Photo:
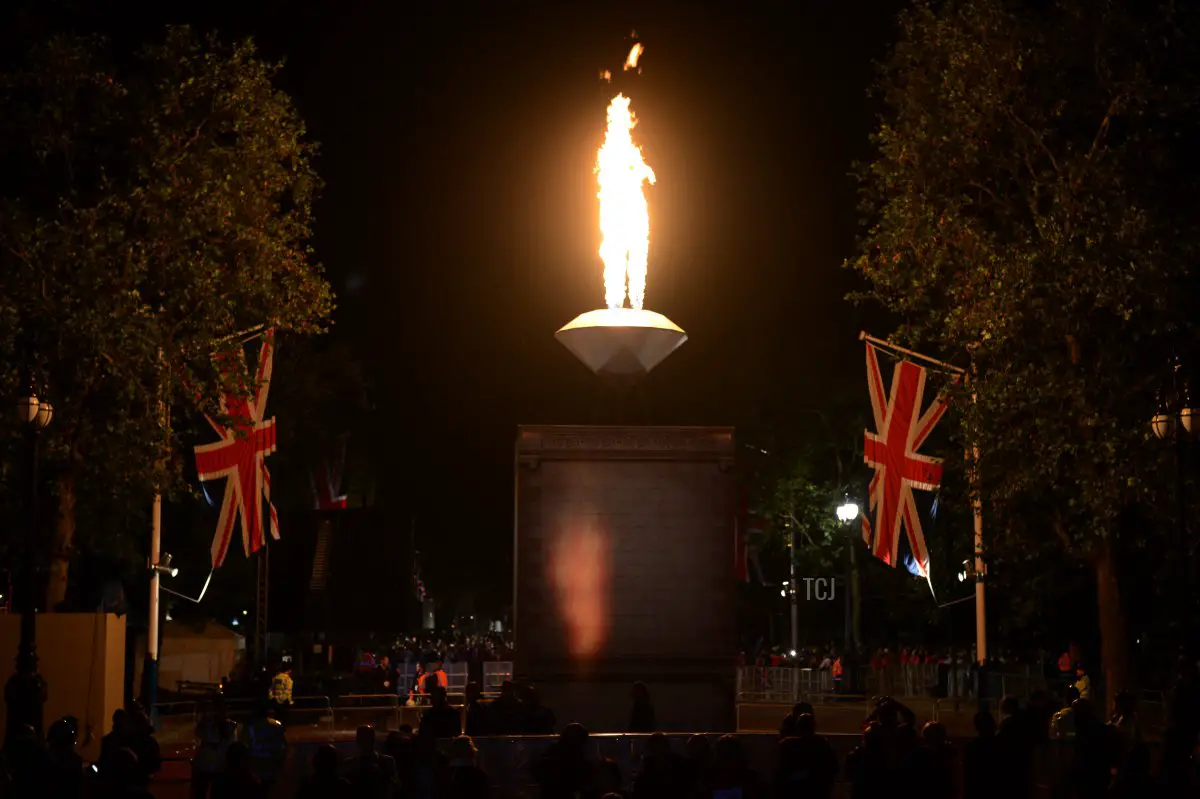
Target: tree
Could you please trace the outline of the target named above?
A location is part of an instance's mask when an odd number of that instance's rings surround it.
[[[128,57],[98,38],[57,37],[35,48],[22,67],[0,78],[5,114],[0,124],[0,167],[5,177],[0,203],[0,351],[8,389],[26,371],[56,407],[55,423],[45,439],[57,510],[49,560],[48,609],[64,601],[81,502],[94,520],[115,509],[145,506],[154,487],[174,488],[181,470],[159,402],[177,417],[214,409],[217,386],[251,385],[245,374],[219,375],[212,362],[214,351],[237,352],[239,331],[267,326],[307,334],[320,331],[332,308],[330,289],[310,250],[312,203],[321,184],[312,165],[315,148],[289,98],[272,84],[280,65],[263,63],[249,40],[230,45],[184,28],[169,28],[163,41]]]
[[[1196,56],[1191,43],[1197,15],[1168,3],[1082,2],[1027,4],[997,0],[918,1],[900,17],[900,39],[879,72],[876,88],[884,109],[872,138],[878,154],[859,171],[869,226],[852,265],[869,280],[869,295],[902,319],[899,339],[952,357],[967,356],[973,370],[956,403],[961,433],[981,451],[979,483],[991,549],[1034,559],[1050,545],[1090,564],[1095,580],[1108,700],[1128,683],[1127,633],[1119,577],[1120,552],[1147,539],[1130,521],[1162,501],[1164,453],[1147,438],[1147,423],[1172,356],[1196,351],[1194,262],[1197,244],[1195,133],[1200,122]]]

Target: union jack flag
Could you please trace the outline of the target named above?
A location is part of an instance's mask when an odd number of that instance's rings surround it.
[[[893,567],[903,560],[910,559],[910,570],[922,577],[929,579],[929,557],[912,489],[934,490],[942,483],[942,459],[919,454],[919,450],[947,409],[946,397],[939,394],[927,410],[921,413],[927,369],[903,359],[894,368],[889,394],[885,390],[876,347],[868,341],[866,347],[867,376],[876,432],[865,431],[864,462],[875,470],[868,492],[869,510],[875,512],[874,526],[866,513],[863,517],[863,537],[873,555]],[[908,534],[901,537],[902,527]]]
[[[279,540],[278,517],[270,498],[270,475],[264,459],[276,449],[276,430],[274,417],[263,420],[273,364],[273,331],[269,330],[264,335],[257,364],[254,391],[223,391],[219,399],[221,417],[232,420],[229,428],[207,416],[207,420],[219,437],[219,441],[194,447],[199,480],[206,481],[226,478],[225,491],[216,532],[211,548],[212,568],[221,567],[229,548],[235,522],[240,518],[244,551],[249,555],[265,546],[263,526],[263,504],[268,510],[270,536]],[[234,365],[226,364],[225,373],[232,371]]]

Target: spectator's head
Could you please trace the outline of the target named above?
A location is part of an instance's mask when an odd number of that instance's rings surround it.
[[[56,752],[73,751],[76,744],[76,730],[73,724],[67,719],[61,718],[51,725],[47,733],[47,743],[50,749]]]
[[[580,723],[570,723],[564,727],[559,738],[560,743],[564,748],[582,750],[588,739],[588,732]]]
[[[1077,677],[1081,678],[1086,675],[1086,671],[1084,665],[1080,663],[1076,664],[1075,671]]]
[[[464,735],[460,735],[452,741],[450,749],[450,757],[452,761],[457,761],[459,764],[474,763],[477,754],[477,750],[473,741],[469,736]]]
[[[623,786],[623,779],[619,764],[612,758],[606,757],[601,759],[598,770],[599,785],[601,790],[606,793],[615,792],[619,792]]]
[[[814,709],[810,702],[799,702],[794,705],[792,711],[792,715],[797,718],[805,714],[814,715]]]
[[[319,747],[313,756],[312,764],[314,774],[319,777],[327,779],[336,777],[340,766],[340,757],[335,746],[331,744],[326,744]]]
[[[1072,703],[1072,708],[1075,722],[1078,727],[1084,727],[1096,721],[1095,710],[1089,699],[1079,698]]]
[[[650,699],[650,693],[647,686],[642,681],[635,681],[631,687],[631,696],[634,703],[649,703]]]
[[[374,728],[369,725],[362,725],[357,728],[356,735],[356,744],[360,752],[374,752],[376,744],[376,734]]]
[[[979,737],[991,737],[995,734],[996,726],[995,720],[991,713],[985,709],[978,712],[973,717],[974,727]]]
[[[447,693],[445,688],[440,685],[434,685],[430,691],[430,697],[431,705],[440,708],[447,706]]]
[[[527,706],[531,708],[535,708],[539,706],[539,699],[536,690],[533,685],[525,684],[520,687],[518,694],[520,701]]]
[[[736,736],[727,734],[718,739],[714,748],[714,765],[719,769],[737,770],[743,768],[745,764],[744,753],[741,742]]]
[[[795,727],[795,736],[799,738],[809,738],[815,735],[815,717],[810,713],[803,713],[797,717]]]
[[[411,736],[414,734],[414,730],[411,725],[406,723],[407,724],[401,724],[399,729],[399,733],[404,736]]]
[[[127,719],[128,721],[128,712],[122,708],[117,708],[112,715],[112,731],[119,733],[127,732],[128,728]]]
[[[945,728],[940,722],[931,721],[926,723],[923,727],[921,736],[923,744],[927,746],[940,746],[946,743],[947,736]]]
[[[479,684],[475,682],[469,682],[466,687],[465,691],[467,702],[473,702],[478,701],[482,694]]]
[[[500,692],[500,697],[507,700],[514,700],[516,697],[516,688],[514,684],[511,680],[504,680],[501,685]]]
[[[1020,709],[1019,700],[1014,696],[1009,695],[1004,697],[1000,703],[1000,710],[1001,716],[1006,718],[1014,716],[1018,714]]]
[[[386,668],[390,663],[390,658],[385,655],[379,660],[379,666],[382,668]]]
[[[894,701],[889,697],[884,697],[879,704],[876,716],[880,724],[886,727],[895,727],[899,722],[899,711]]]
[[[794,771],[802,766],[804,747],[799,738],[789,737],[779,741],[777,745],[777,762],[780,769],[786,772]]]
[[[647,741],[646,748],[646,755],[652,757],[661,758],[669,756],[671,752],[670,743],[666,736],[660,732],[656,732],[651,735]]]
[[[702,764],[709,762],[712,755],[712,750],[708,737],[702,734],[694,734],[687,739],[686,748],[687,757],[695,763]]]
[[[882,726],[875,720],[864,725],[863,730],[863,744],[865,748],[872,749],[881,747],[884,741],[884,731]]]
[[[235,742],[230,745],[227,751],[226,760],[226,766],[227,770],[234,773],[247,771],[250,767],[251,762],[250,749],[244,744],[240,742]]]

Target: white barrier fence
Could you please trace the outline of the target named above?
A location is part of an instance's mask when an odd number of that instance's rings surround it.
[[[512,661],[490,661],[482,663],[482,680],[481,687],[484,694],[488,696],[497,695],[503,682],[512,679],[513,665]],[[443,668],[447,676],[447,693],[453,696],[464,696],[470,679],[469,663],[464,662],[444,663]],[[401,664],[398,674],[397,687],[399,695],[407,696],[415,687],[417,668],[415,663]]]

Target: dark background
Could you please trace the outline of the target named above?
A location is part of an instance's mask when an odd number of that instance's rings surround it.
[[[871,63],[892,39],[897,2],[717,3],[453,3],[437,9],[393,2],[284,0],[146,3],[19,0],[0,9],[0,42],[10,56],[51,30],[104,31],[123,44],[156,37],[167,22],[255,37],[266,57],[287,60],[282,79],[323,148],[318,167],[328,186],[318,209],[317,248],[340,297],[333,336],[350,343],[376,384],[378,416],[350,445],[377,467],[379,510],[394,515],[399,530],[414,516],[423,571],[435,597],[463,597],[463,612],[501,609],[511,592],[513,442],[516,424],[594,421],[596,382],[553,338],[553,331],[579,313],[603,304],[592,168],[608,101],[618,88],[630,93],[640,124],[635,134],[659,180],[649,194],[652,231],[647,304],[688,330],[690,341],[654,372],[647,384],[648,421],[663,424],[732,424],[745,434],[790,420],[797,407],[866,406],[857,330],[873,321],[842,299],[854,280],[840,265],[853,251],[856,217],[851,162],[869,154]],[[612,87],[597,80],[600,69],[619,70],[634,30],[646,47],[642,74]]]

